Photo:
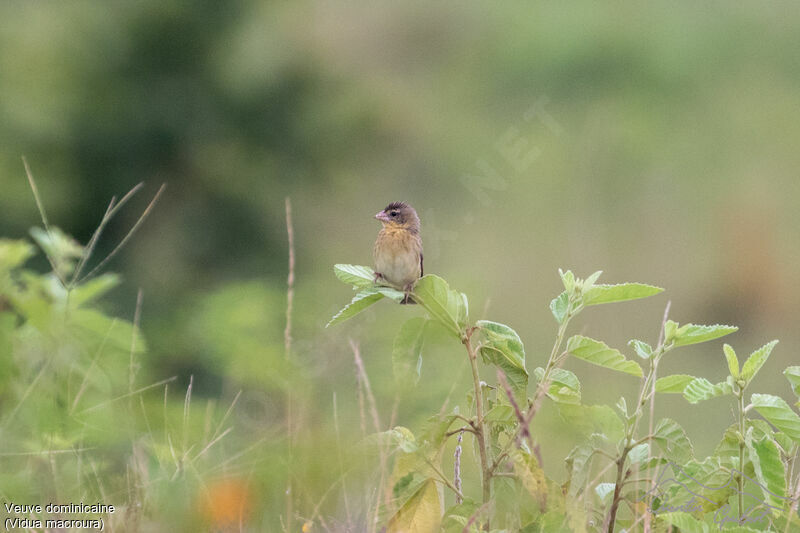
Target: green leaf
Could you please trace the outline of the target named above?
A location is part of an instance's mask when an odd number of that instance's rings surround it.
[[[607,482],[596,484],[595,488],[595,492],[599,499],[602,504],[607,504],[610,497],[615,489],[615,483]]]
[[[738,460],[739,446],[739,430],[738,423],[735,423],[726,428],[722,438],[715,448],[713,455],[719,457],[721,463],[728,468],[735,468],[741,470]],[[776,438],[781,437],[786,438],[784,434],[780,433],[775,433],[772,427],[766,420],[753,418],[747,420],[748,429],[752,434],[752,438],[756,440],[762,439],[768,435]]]
[[[636,362],[628,360],[618,350],[608,347],[605,343],[586,337],[577,334],[569,339],[567,345],[567,351],[572,355],[578,358],[599,366],[641,377],[643,373],[641,368]]]
[[[669,344],[673,342],[677,332],[678,326],[677,322],[671,320],[667,320],[664,326],[665,337],[664,344]]]
[[[734,350],[731,346],[726,343],[723,346],[723,350],[727,361],[730,374],[734,379],[738,379],[740,374],[739,373],[739,365],[737,356]]]
[[[593,286],[587,290],[584,296],[583,302],[586,306],[632,300],[644,298],[663,292],[664,289],[649,285],[638,283],[623,283],[612,285],[602,284]]]
[[[427,275],[418,280],[414,288],[414,299],[425,308],[427,312],[450,332],[459,337],[466,321],[467,314],[465,299],[461,293],[451,289],[445,280],[435,275]]]
[[[686,400],[693,404],[716,397],[725,395],[732,394],[732,387],[726,382],[722,382],[714,385],[704,378],[695,378],[683,389],[683,394]]]
[[[9,271],[25,263],[31,257],[35,254],[35,248],[29,243],[23,240],[0,239],[0,272]]]
[[[114,288],[121,283],[121,278],[117,274],[107,273],[99,276],[73,289],[70,295],[70,304],[77,307],[95,300]]]
[[[128,321],[108,317],[93,309],[78,309],[72,311],[68,316],[68,321],[74,333],[91,352],[97,347],[103,346],[107,349],[114,349],[124,353],[129,353],[133,347],[134,353],[140,354],[146,352],[146,343],[141,331]]]
[[[478,510],[479,506],[472,499],[466,498],[461,504],[457,504],[451,507],[445,512],[442,523],[442,533],[462,533],[468,522]],[[479,526],[476,522],[471,527],[470,532],[479,530]]]
[[[550,374],[550,384],[546,394],[553,400],[560,403],[571,403],[576,404],[580,403],[581,396],[580,383],[576,375],[570,371],[559,368],[554,368]],[[538,366],[534,371],[534,375],[539,384],[544,376],[544,369]]]
[[[559,403],[557,405],[560,416],[571,428],[583,435],[601,434],[613,441],[622,438],[624,431],[624,423],[612,407],[605,405],[582,405]]]
[[[397,449],[407,454],[415,454],[420,448],[413,433],[408,428],[401,426],[397,426],[389,430],[367,436],[364,440],[364,444],[370,447],[380,448]]]
[[[776,396],[765,394],[753,394],[751,397],[751,403],[754,409],[774,426],[784,433],[793,440],[800,443],[800,418],[782,398]]]
[[[649,344],[639,340],[634,339],[629,341],[628,345],[633,348],[638,356],[644,359],[648,359],[652,356],[653,352],[652,348]]]
[[[326,328],[351,318],[364,310],[371,305],[382,299],[385,295],[373,288],[365,289],[355,295],[350,303],[343,308],[336,314],[332,318],[326,325]]]
[[[514,473],[534,500],[538,502],[541,510],[546,507],[548,489],[546,477],[535,456],[522,449],[519,449],[511,453],[511,457],[513,464]]]
[[[61,275],[66,275],[72,272],[78,260],[83,254],[83,247],[70,236],[65,233],[58,227],[51,226],[48,231],[35,227],[31,228],[29,232],[33,239],[51,260]]]
[[[615,405],[620,412],[620,413],[623,417],[627,419],[629,415],[628,413],[628,409],[626,400],[624,396],[621,396]]]
[[[675,346],[685,346],[709,341],[732,333],[738,330],[738,327],[723,325],[702,325],[686,324],[675,330],[674,343]]]
[[[753,428],[749,429],[745,440],[749,453],[750,459],[752,463],[764,497],[764,501],[773,507],[773,514],[777,515],[786,504],[788,500],[782,496],[786,493],[786,476],[785,467],[781,459],[780,451],[774,440],[767,436],[757,440],[753,436]]]
[[[682,464],[692,459],[693,455],[693,449],[688,437],[682,427],[672,419],[665,418],[660,420],[653,434],[653,440],[659,447],[662,451],[665,457],[679,464]]]
[[[656,385],[655,383],[656,392],[665,393],[683,393],[687,385],[697,378],[690,375],[676,374],[678,375],[671,375],[656,379]]]
[[[483,320],[476,323],[480,333],[480,352],[485,362],[492,364],[502,370],[508,380],[517,401],[524,405],[526,401],[528,378],[528,373],[525,367],[525,354],[523,344],[516,332],[511,328],[503,324]]]
[[[374,284],[374,270],[366,266],[343,264],[336,264],[334,267],[334,273],[339,280],[356,288],[361,288],[372,287]]]
[[[574,447],[565,460],[568,478],[566,483],[568,495],[573,498],[579,494],[584,488],[589,474],[588,464],[593,454],[592,446],[587,442]]]
[[[791,366],[787,367],[783,373],[784,375],[790,383],[793,391],[800,398],[800,366]]]
[[[671,525],[680,529],[681,533],[710,533],[710,527],[705,523],[695,518],[691,515],[683,512],[670,512],[668,513],[658,513],[658,518],[665,521]]]
[[[562,324],[566,317],[569,311],[569,297],[567,291],[564,291],[550,302],[550,309],[558,324]]]
[[[401,386],[414,385],[418,383],[422,361],[422,349],[424,341],[424,335],[427,319],[419,316],[408,320],[403,324],[393,342],[392,359],[393,371],[396,383]]]
[[[397,512],[390,520],[386,529],[386,533],[427,533],[438,532],[442,521],[442,497],[434,479],[427,479],[416,492]]]
[[[379,286],[375,286],[374,290],[382,294],[386,297],[393,300],[398,303],[405,299],[405,293],[390,287]]]
[[[642,464],[650,458],[650,448],[649,443],[644,442],[633,447],[630,451],[628,455],[628,460],[633,464]]]
[[[569,269],[565,272],[559,269],[559,274],[566,291],[569,293],[572,292],[575,286],[575,278],[573,273]]]
[[[582,287],[584,294],[592,288],[597,280],[602,275],[602,271],[597,271],[592,274],[586,278],[583,282]]]
[[[749,382],[757,373],[765,363],[774,347],[778,342],[778,340],[773,340],[752,353],[745,362],[741,371],[741,378]]]
[[[497,423],[508,426],[513,425],[517,420],[513,407],[509,404],[500,404],[493,407],[484,415],[484,419],[489,422]]]

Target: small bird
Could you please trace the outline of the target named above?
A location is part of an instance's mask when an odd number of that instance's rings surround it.
[[[416,303],[410,295],[415,283],[423,274],[423,255],[422,242],[420,234],[420,220],[414,208],[403,202],[393,202],[374,216],[382,223],[382,228],[379,233],[374,247],[375,283],[383,282],[405,292],[405,297],[400,303],[407,304]]]

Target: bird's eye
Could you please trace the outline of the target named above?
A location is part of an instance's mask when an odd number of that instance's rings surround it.
[[[396,217],[398,213],[396,212],[398,211],[392,211],[390,214],[391,217]]]

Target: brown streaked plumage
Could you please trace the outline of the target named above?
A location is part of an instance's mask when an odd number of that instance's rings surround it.
[[[420,220],[414,208],[403,202],[393,202],[374,216],[382,223],[382,228],[375,243],[374,251],[375,273],[375,283],[382,281],[387,284],[405,292],[406,296],[401,303],[415,303],[410,294],[414,284],[423,274],[423,260],[422,243],[420,233]]]

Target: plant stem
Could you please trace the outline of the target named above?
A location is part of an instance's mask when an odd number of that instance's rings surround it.
[[[617,511],[621,500],[621,494],[625,473],[625,464],[628,454],[631,449],[630,445],[626,444],[620,456],[617,460],[617,473],[612,504],[609,513],[608,520],[607,533],[613,533],[615,525]]]
[[[744,476],[743,472],[744,468],[744,453],[745,443],[744,439],[746,430],[745,425],[744,394],[744,390],[740,387],[737,391],[739,411],[739,465],[738,488],[738,515],[740,525],[743,519],[743,506]]]
[[[569,322],[572,317],[578,311],[570,311],[559,326],[558,332],[542,378],[538,384],[536,393],[534,397],[538,396],[540,392],[539,388],[546,386],[549,381],[550,374],[556,365],[561,346],[563,342]]]
[[[476,411],[475,435],[478,442],[482,476],[482,487],[483,503],[486,504],[491,500],[491,490],[490,481],[491,475],[486,443],[485,424],[483,410],[483,398],[478,369],[477,360],[477,354],[471,342],[471,337],[475,329],[468,329],[462,340],[467,351],[471,366],[473,382]],[[488,531],[488,520],[485,527]]]
[[[613,498],[608,517],[607,533],[613,533],[614,529],[617,511],[621,500],[622,483],[625,476],[625,463],[630,450],[647,439],[634,442],[633,440],[644,412],[643,408],[653,396],[655,379],[660,358],[670,349],[660,342],[658,348],[651,358],[647,376],[642,384],[634,413],[626,422],[626,438],[625,445],[617,460],[617,474]]]

